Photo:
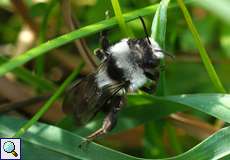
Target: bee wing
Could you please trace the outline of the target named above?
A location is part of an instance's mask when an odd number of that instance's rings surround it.
[[[98,87],[96,82],[95,81],[95,74],[91,74],[84,79],[78,82],[71,88],[70,89],[66,95],[63,102],[63,109],[65,113],[73,113],[76,120],[77,125],[81,125],[85,124],[93,118],[102,108],[109,99],[113,96],[123,87],[121,84],[113,85],[109,85],[102,88]]]
[[[72,113],[76,119],[77,124],[81,125],[85,123],[89,120],[94,117],[94,115],[98,112],[98,108],[96,108],[97,102],[100,98],[100,94],[101,92],[94,81],[94,75],[89,75],[84,79],[78,82],[71,88],[70,88],[65,97],[63,103],[63,108],[64,112],[68,113]]]

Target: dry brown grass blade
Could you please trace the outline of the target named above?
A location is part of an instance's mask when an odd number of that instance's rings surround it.
[[[176,114],[171,114],[169,117],[170,122],[171,122],[178,128],[180,128],[186,131],[189,135],[199,139],[202,140],[206,138],[218,130],[213,126],[209,124],[208,123],[201,120],[196,117],[183,113],[174,113]]]
[[[32,29],[34,33],[38,33],[38,29],[36,24],[33,20],[29,15],[28,13],[28,9],[25,3],[21,0],[11,0],[11,2],[14,8],[19,14],[22,18],[25,23],[29,25],[28,26]]]
[[[14,57],[15,56],[24,52],[33,46],[34,43],[36,39],[36,35],[38,34],[38,26],[34,20],[34,19],[31,18],[28,13],[28,8],[25,3],[21,0],[11,0],[11,3],[13,7],[17,14],[21,17],[24,22],[23,26],[19,34],[18,39],[16,44],[16,48],[14,50],[11,54],[13,53]]]
[[[76,46],[79,51],[80,54],[88,66],[90,67],[91,71],[94,71],[97,67],[97,65],[93,57],[93,56],[90,52],[90,51],[87,46],[85,41],[82,39],[78,40],[76,40],[75,43]],[[79,27],[79,22],[75,19],[77,18],[73,19],[73,18],[71,10],[70,1],[68,0],[61,0],[61,7],[64,19],[65,24],[68,26],[70,32],[71,31],[72,31]]]
[[[61,65],[62,65],[69,70],[71,70],[71,71],[77,67],[80,63],[82,59],[83,58],[79,56],[81,55],[75,55],[68,53],[67,52],[67,51],[60,49],[55,49],[55,51],[54,49],[50,55],[56,60],[59,61]],[[81,70],[81,74],[86,75],[90,73],[91,71],[89,67],[85,67]]]
[[[0,95],[5,98],[12,102],[20,102],[28,99],[35,96],[33,89],[27,86],[25,86],[17,82],[12,81],[5,77],[1,78],[0,79]],[[43,116],[42,120],[45,121],[54,123],[57,122],[63,118],[64,118],[64,115],[61,108],[61,104],[60,102],[56,102],[52,108]],[[42,105],[33,105],[35,106],[28,107],[24,107],[21,109],[20,110],[31,116],[35,114],[40,107]]]

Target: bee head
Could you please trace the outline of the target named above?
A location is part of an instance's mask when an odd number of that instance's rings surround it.
[[[158,43],[151,39],[147,37],[142,40],[142,50],[141,63],[141,67],[144,69],[153,69],[159,66],[160,64],[160,60],[164,58],[164,54],[163,54],[161,49],[158,44]]]
[[[147,68],[148,69],[155,68],[160,65],[160,59],[163,59],[164,57],[164,55],[161,49],[158,44],[158,43],[148,36],[147,30],[146,26],[142,17],[140,15],[139,19],[140,18],[144,31],[146,38],[140,40],[140,44],[142,52],[142,63],[141,65],[143,69]]]

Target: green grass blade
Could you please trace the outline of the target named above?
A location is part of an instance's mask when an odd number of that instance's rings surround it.
[[[49,16],[52,10],[56,5],[57,3],[58,5],[59,0],[52,0],[48,5],[45,11],[47,13],[45,13],[40,27],[39,38],[38,40],[40,45],[41,43],[45,42],[46,38],[46,34],[48,26],[48,22]],[[45,65],[44,60],[45,60],[43,56],[38,56],[40,57],[37,57],[35,66],[36,74],[39,76],[43,76],[44,72],[44,69]]]
[[[13,137],[20,137],[35,123],[39,120],[42,115],[43,117],[43,115],[61,95],[65,90],[65,89],[74,79],[80,72],[83,67],[83,63],[81,63],[79,67],[74,70],[70,76],[66,79],[55,93],[51,97],[41,108],[26,124],[17,131]]]
[[[12,73],[16,75],[18,78],[27,83],[30,84],[30,85],[45,91],[54,92],[56,90],[57,86],[50,81],[49,81],[38,76],[33,74],[28,70],[22,67],[19,67],[12,70]],[[8,59],[1,56],[0,57],[0,64],[2,64],[8,61]]]
[[[60,155],[61,157],[65,156],[71,159],[83,159],[108,160],[147,160],[142,158],[137,158],[102,146],[94,143],[90,143],[85,150],[77,147],[82,141],[83,139],[77,135],[59,128],[49,125],[40,123],[36,123],[36,125],[33,125],[29,131],[22,137],[24,143],[31,147],[24,148],[23,152],[26,154],[32,154],[38,150],[50,151],[52,153]],[[163,160],[183,160],[187,159],[192,160],[201,159],[203,160],[218,159],[227,155],[230,154],[230,150],[229,146],[230,142],[230,127],[225,127],[227,128],[222,129],[188,151],[178,156],[165,159]],[[8,137],[15,133],[15,132],[25,121],[19,119],[2,116],[0,119],[0,133],[1,137]],[[34,149],[35,145],[37,149],[32,152],[27,152],[33,147]],[[14,122],[17,121],[17,123]]]
[[[165,121],[161,119],[157,121],[153,121],[149,123],[145,124],[144,133],[144,155],[148,157],[160,158],[161,157],[168,156],[163,142],[164,130],[163,125],[164,127]]]
[[[120,28],[124,35],[126,35],[126,37],[134,37],[131,31],[127,26],[125,23],[125,21],[123,17],[122,12],[120,7],[119,2],[118,0],[111,0],[111,1],[115,15],[116,18],[118,22],[118,24]]]
[[[22,65],[38,56],[39,56],[53,49],[72,41],[100,31],[111,27],[117,25],[117,21],[114,17],[107,20],[104,20],[94,24],[84,27],[72,32],[66,34],[51,40],[47,42],[43,43],[37,47],[34,48],[24,53],[19,56],[12,59],[6,63],[0,66],[0,76],[1,76],[18,66]],[[124,13],[124,17],[125,21],[130,21],[137,18],[139,16],[144,16],[153,13],[156,9],[157,5],[153,5],[125,14]]]
[[[83,27],[75,31],[68,33],[56,38],[46,42],[34,48],[33,48],[26,52],[21,54],[19,56],[12,59],[8,62],[0,66],[0,77],[4,75],[4,74],[17,67],[24,64],[29,61],[53,49],[61,46],[67,43],[80,38],[87,36],[91,34],[96,33],[114,26],[117,25],[117,21],[114,17],[109,19],[101,21],[97,23]],[[139,17],[140,16],[145,16],[151,14],[155,12],[159,4],[155,4],[155,5],[148,6],[125,14],[123,15],[126,22],[131,21]],[[175,7],[176,5],[174,4],[170,7]]]
[[[180,154],[183,153],[183,150],[179,140],[176,133],[177,133],[176,128],[172,125],[169,123],[167,123],[165,128],[166,128],[168,135],[169,139],[169,143],[171,147],[172,145],[171,149],[172,148],[176,154]]]
[[[146,153],[153,157],[162,157],[162,155],[166,155],[166,152],[164,148],[162,135],[163,135],[163,129],[159,129],[160,126],[157,125],[152,122],[145,124],[145,141],[147,142],[144,149]],[[155,14],[152,22],[151,33],[151,38],[155,40],[164,50],[165,47],[165,37],[167,21],[167,11],[170,0],[162,0]],[[163,69],[160,74],[160,78],[158,83],[156,95],[160,96],[164,96],[165,94],[165,72]],[[164,60],[161,60],[161,63],[162,67],[165,63]],[[151,136],[146,136],[149,135],[154,135],[152,134],[156,135],[152,139]],[[157,150],[157,152],[152,154],[152,150]],[[155,131],[158,130],[156,134]]]
[[[178,3],[184,15],[186,21],[190,30],[191,31],[197,47],[199,50],[200,55],[206,69],[211,80],[217,91],[222,93],[226,93],[226,91],[223,86],[216,72],[206,51],[203,45],[202,44],[199,34],[195,27],[193,23],[190,15],[183,1],[184,0],[177,0]]]
[[[170,0],[163,0],[160,2],[160,6],[158,8],[154,17],[151,29],[151,36],[154,40],[158,42],[160,46],[164,49],[165,47],[165,37],[166,33],[167,17],[167,10]]]
[[[170,1],[171,0],[164,0],[162,1],[161,1],[159,6],[157,10],[152,23],[151,32],[151,36],[154,40],[158,42],[161,47],[161,48],[165,49],[165,36],[166,32],[167,16],[167,11],[168,5]],[[160,78],[157,90],[157,95],[161,95],[161,96],[165,95],[165,72],[163,69],[160,74]],[[162,60],[161,63],[162,66],[166,65],[165,64],[164,60]]]

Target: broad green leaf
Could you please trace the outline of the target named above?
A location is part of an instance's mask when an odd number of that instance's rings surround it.
[[[141,95],[143,96],[134,95],[129,99],[136,101],[133,99],[142,99],[143,104],[139,104],[126,110],[126,114],[133,118],[138,118],[138,115],[140,115],[139,119],[143,116],[145,120],[148,116],[148,114],[151,110],[150,108],[153,101],[155,101],[159,103],[158,105],[163,102],[165,103],[169,102],[172,104],[177,104],[184,105],[203,112],[207,114],[211,115],[224,121],[230,123],[230,95],[228,94],[187,94],[189,95],[168,96],[163,97],[159,97],[148,95]],[[166,107],[163,104],[157,107]],[[144,110],[149,110],[147,112],[143,113]],[[147,105],[148,103],[148,108],[143,105]]]
[[[193,94],[191,95],[172,96],[166,97],[167,101],[168,100],[176,103],[183,104],[208,114],[213,116],[226,122],[230,123],[230,95],[228,94]]]
[[[37,155],[39,158],[47,156],[46,158],[53,159],[61,157],[57,159],[78,159],[87,160],[89,159],[100,160],[147,160],[142,158],[137,158],[102,146],[94,143],[93,142],[87,145],[85,149],[81,149],[77,146],[82,142],[83,139],[77,135],[62,129],[50,125],[39,123],[35,123],[29,130],[22,138],[23,140],[23,144],[26,144],[23,149],[23,153],[22,153],[24,157],[33,157]],[[180,155],[175,157],[167,158],[167,160],[175,160],[196,159],[203,160],[218,159],[225,156],[230,154],[230,138],[229,140],[230,132],[230,127],[225,127],[227,128],[222,129],[199,144],[188,151]],[[0,119],[0,133],[1,137],[7,137],[12,136],[19,127],[25,122],[24,120],[2,116]]]
[[[119,116],[118,123],[113,132],[120,132],[132,128],[136,127],[136,126],[150,121],[162,119],[170,114],[191,109],[195,109],[205,113],[211,115],[224,121],[230,123],[230,94],[193,94],[189,95],[185,95],[171,96],[160,97],[148,95],[128,95],[128,103],[126,107],[124,107]],[[77,133],[85,136],[94,130],[100,127],[103,116],[99,116],[98,120],[92,122],[88,124],[85,128],[81,128],[77,129]],[[74,131],[74,126],[68,126]]]

